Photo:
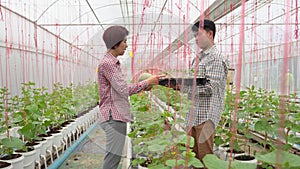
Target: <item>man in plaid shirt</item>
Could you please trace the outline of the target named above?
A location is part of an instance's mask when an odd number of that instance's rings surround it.
[[[192,100],[193,106],[186,116],[186,125],[188,128],[189,134],[195,139],[195,143],[192,151],[196,153],[196,157],[202,161],[203,157],[207,154],[213,154],[213,142],[215,129],[221,117],[223,109],[226,83],[229,64],[228,60],[222,56],[215,46],[214,41],[216,30],[214,22],[210,20],[205,19],[195,23],[192,29],[198,47],[203,50],[199,54],[194,60],[192,66],[192,74],[198,77],[207,78],[209,81],[205,85],[193,86],[188,86],[184,89],[188,94],[188,98]]]
[[[130,110],[130,105],[128,99],[130,95],[134,94],[146,89],[148,90],[152,86],[158,83],[159,76],[154,76],[138,83],[127,85],[126,81],[124,80],[119,61],[116,57],[123,55],[127,47],[127,38],[128,32],[126,28],[119,26],[111,26],[104,31],[103,38],[108,50],[100,62],[98,68],[98,88],[100,100],[99,105],[100,124],[106,135],[106,153],[104,159],[103,169],[117,169],[120,161],[125,142],[127,121],[128,122],[132,121]]]
[[[193,33],[198,47],[202,50],[193,61],[191,67],[190,76],[198,78],[206,78],[208,81],[203,85],[192,86],[188,85],[182,86],[169,86],[175,89],[182,88],[183,92],[188,94],[188,99],[192,100],[192,107],[189,112],[188,111],[185,118],[188,133],[194,138],[195,143],[192,151],[195,152],[197,158],[202,161],[203,157],[207,154],[213,154],[214,133],[222,114],[224,103],[225,90],[229,65],[229,61],[221,55],[221,54],[217,49],[214,43],[214,39],[216,31],[214,22],[210,20],[205,19],[195,23],[192,28]]]

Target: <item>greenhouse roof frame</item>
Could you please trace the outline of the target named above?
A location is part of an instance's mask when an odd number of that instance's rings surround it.
[[[253,45],[252,41],[256,41],[255,44],[262,48],[283,43],[285,34],[284,30],[287,25],[292,26],[291,33],[297,31],[297,16],[293,16],[300,7],[292,3],[290,4],[277,0],[265,0],[261,1],[251,0],[246,0],[245,22],[241,23],[240,18],[240,10],[241,0],[234,0],[229,2],[224,0],[219,1],[213,0],[200,1],[194,0],[174,0],[170,1],[166,0],[162,1],[146,0],[142,1],[134,0],[114,0],[106,1],[84,0],[52,0],[48,1],[30,0],[1,0],[1,7],[9,10],[48,32],[65,42],[91,56],[100,59],[106,51],[105,46],[102,40],[103,30],[111,25],[121,25],[126,27],[130,33],[127,41],[129,46],[125,55],[126,56],[119,59],[127,65],[131,64],[130,54],[134,54],[135,62],[141,62],[137,69],[151,65],[163,59],[167,59],[176,55],[173,51],[181,50],[182,44],[187,44],[192,53],[189,59],[197,52],[194,42],[190,41],[192,38],[189,32],[191,24],[203,17],[209,18],[216,21],[218,27],[217,42],[216,42],[224,53],[231,54],[235,52],[234,46],[242,44],[232,44],[239,39],[240,33],[239,26],[245,25],[245,43],[243,43],[245,51],[250,51]],[[267,33],[258,34],[252,29],[257,29],[257,31],[270,32],[272,25],[276,30],[273,34],[277,34],[273,40],[269,42]],[[292,19],[288,22],[283,22],[287,13],[291,13]],[[274,10],[266,14],[270,6],[274,7]],[[256,40],[251,39],[253,33],[256,33]],[[229,35],[227,29],[232,29]],[[261,15],[258,13],[265,13]]]

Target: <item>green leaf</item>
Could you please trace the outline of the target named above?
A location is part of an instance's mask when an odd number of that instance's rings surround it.
[[[234,169],[256,169],[257,168],[257,164],[252,163],[248,163],[240,162],[233,161],[231,168]]]
[[[173,167],[180,166],[185,164],[185,161],[182,159],[177,160],[175,159],[170,159],[172,160],[167,160],[166,163],[167,166]]]
[[[254,127],[255,129],[255,131],[265,131],[266,129],[269,125],[269,124],[266,120],[262,119],[264,120],[260,120],[256,122]]]
[[[228,165],[229,165],[228,161],[224,161],[220,159],[216,156],[211,154],[209,154],[205,156],[203,160],[206,167],[210,169],[228,169]],[[258,164],[245,163],[233,161],[231,164],[231,169],[256,169],[257,165]]]
[[[28,124],[24,126],[20,129],[19,128],[18,132],[20,135],[24,135],[25,138],[30,140],[35,137],[35,132],[36,130],[35,125],[31,124],[33,123],[28,123]]]
[[[137,110],[141,112],[145,112],[149,110],[148,106],[141,106],[143,107],[138,107],[138,109]]]
[[[172,167],[176,166],[176,159],[170,159],[172,160],[167,160],[166,163],[166,165]]]
[[[252,133],[246,133],[244,136],[248,139],[252,139],[254,137]]]
[[[134,138],[136,136],[137,132],[137,130],[135,130],[127,134],[129,136],[127,137]]]
[[[180,135],[179,139],[179,143],[187,145],[188,141],[189,137],[190,139],[189,146],[192,147],[194,146],[194,141],[193,137],[189,136],[185,134],[184,135]]]
[[[2,143],[4,147],[5,146],[9,148],[16,149],[22,149],[24,145],[24,143],[19,139],[15,137],[9,137],[11,138],[6,138],[2,139]]]
[[[203,158],[203,161],[206,167],[210,169],[228,169],[228,162],[221,160],[216,156],[214,155],[209,154],[207,155]]]
[[[183,151],[185,152],[182,152],[183,157],[188,157],[189,159],[195,157],[195,153],[190,150],[188,151],[190,152]]]
[[[144,163],[146,160],[145,158],[137,158],[133,160],[132,163],[133,166],[137,166],[136,165]]]
[[[292,130],[296,132],[300,132],[300,125],[297,125],[293,126]]]
[[[37,113],[38,111],[38,106],[35,104],[31,104],[29,106],[28,104],[25,108],[25,111],[28,113]]]
[[[265,162],[269,164],[285,165],[288,165],[289,167],[300,168],[300,157],[298,156],[285,151],[275,150],[271,152],[263,155],[258,154],[256,157],[257,160]],[[277,160],[279,159],[280,161]]]
[[[170,169],[170,167],[166,166],[163,165],[163,164],[160,164],[156,165],[147,167],[150,169]]]
[[[217,147],[218,146],[222,145],[225,141],[224,142],[223,137],[219,136],[215,136],[214,139],[214,143]]]
[[[191,165],[197,168],[200,168],[204,167],[202,163],[201,163],[199,159],[195,158],[189,159],[189,163],[188,161],[189,167]]]
[[[155,145],[152,145],[148,146],[148,150],[154,152],[156,152],[164,150],[165,146],[166,145],[153,144]]]

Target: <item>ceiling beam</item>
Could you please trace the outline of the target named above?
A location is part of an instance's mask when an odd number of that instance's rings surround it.
[[[268,26],[271,25],[293,25],[300,24],[295,22],[288,23],[284,22],[278,23],[272,23],[268,22],[256,23],[255,24],[251,23],[222,23],[218,22],[220,23],[214,23],[217,25],[246,25],[257,26],[264,25]],[[57,27],[62,26],[67,26],[69,27],[74,26],[72,27],[81,26],[101,26],[99,25],[101,24],[93,23],[78,23],[74,24],[62,23],[56,24],[58,23],[48,23],[46,24],[39,24],[37,25],[46,27],[53,26]],[[188,23],[159,23],[159,25],[182,25],[180,26],[188,25],[192,25]],[[129,23],[114,23],[113,25],[135,25],[137,24]],[[143,25],[157,25],[157,23],[143,23]],[[111,23],[102,23],[101,25],[112,25]]]
[[[122,0],[119,0],[121,12],[123,20],[123,23],[126,23],[125,18],[123,7],[122,2]]]
[[[104,28],[99,19],[94,10],[90,4],[88,0],[86,0],[86,2],[91,10],[91,11],[96,19],[98,23],[101,27],[104,31]]]

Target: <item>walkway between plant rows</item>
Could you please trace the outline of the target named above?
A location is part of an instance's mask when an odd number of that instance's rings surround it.
[[[97,124],[94,128],[72,153],[64,162],[59,168],[60,169],[102,169],[103,160],[105,153],[105,134],[99,124]],[[121,161],[119,168],[120,169],[122,169],[122,163]]]

